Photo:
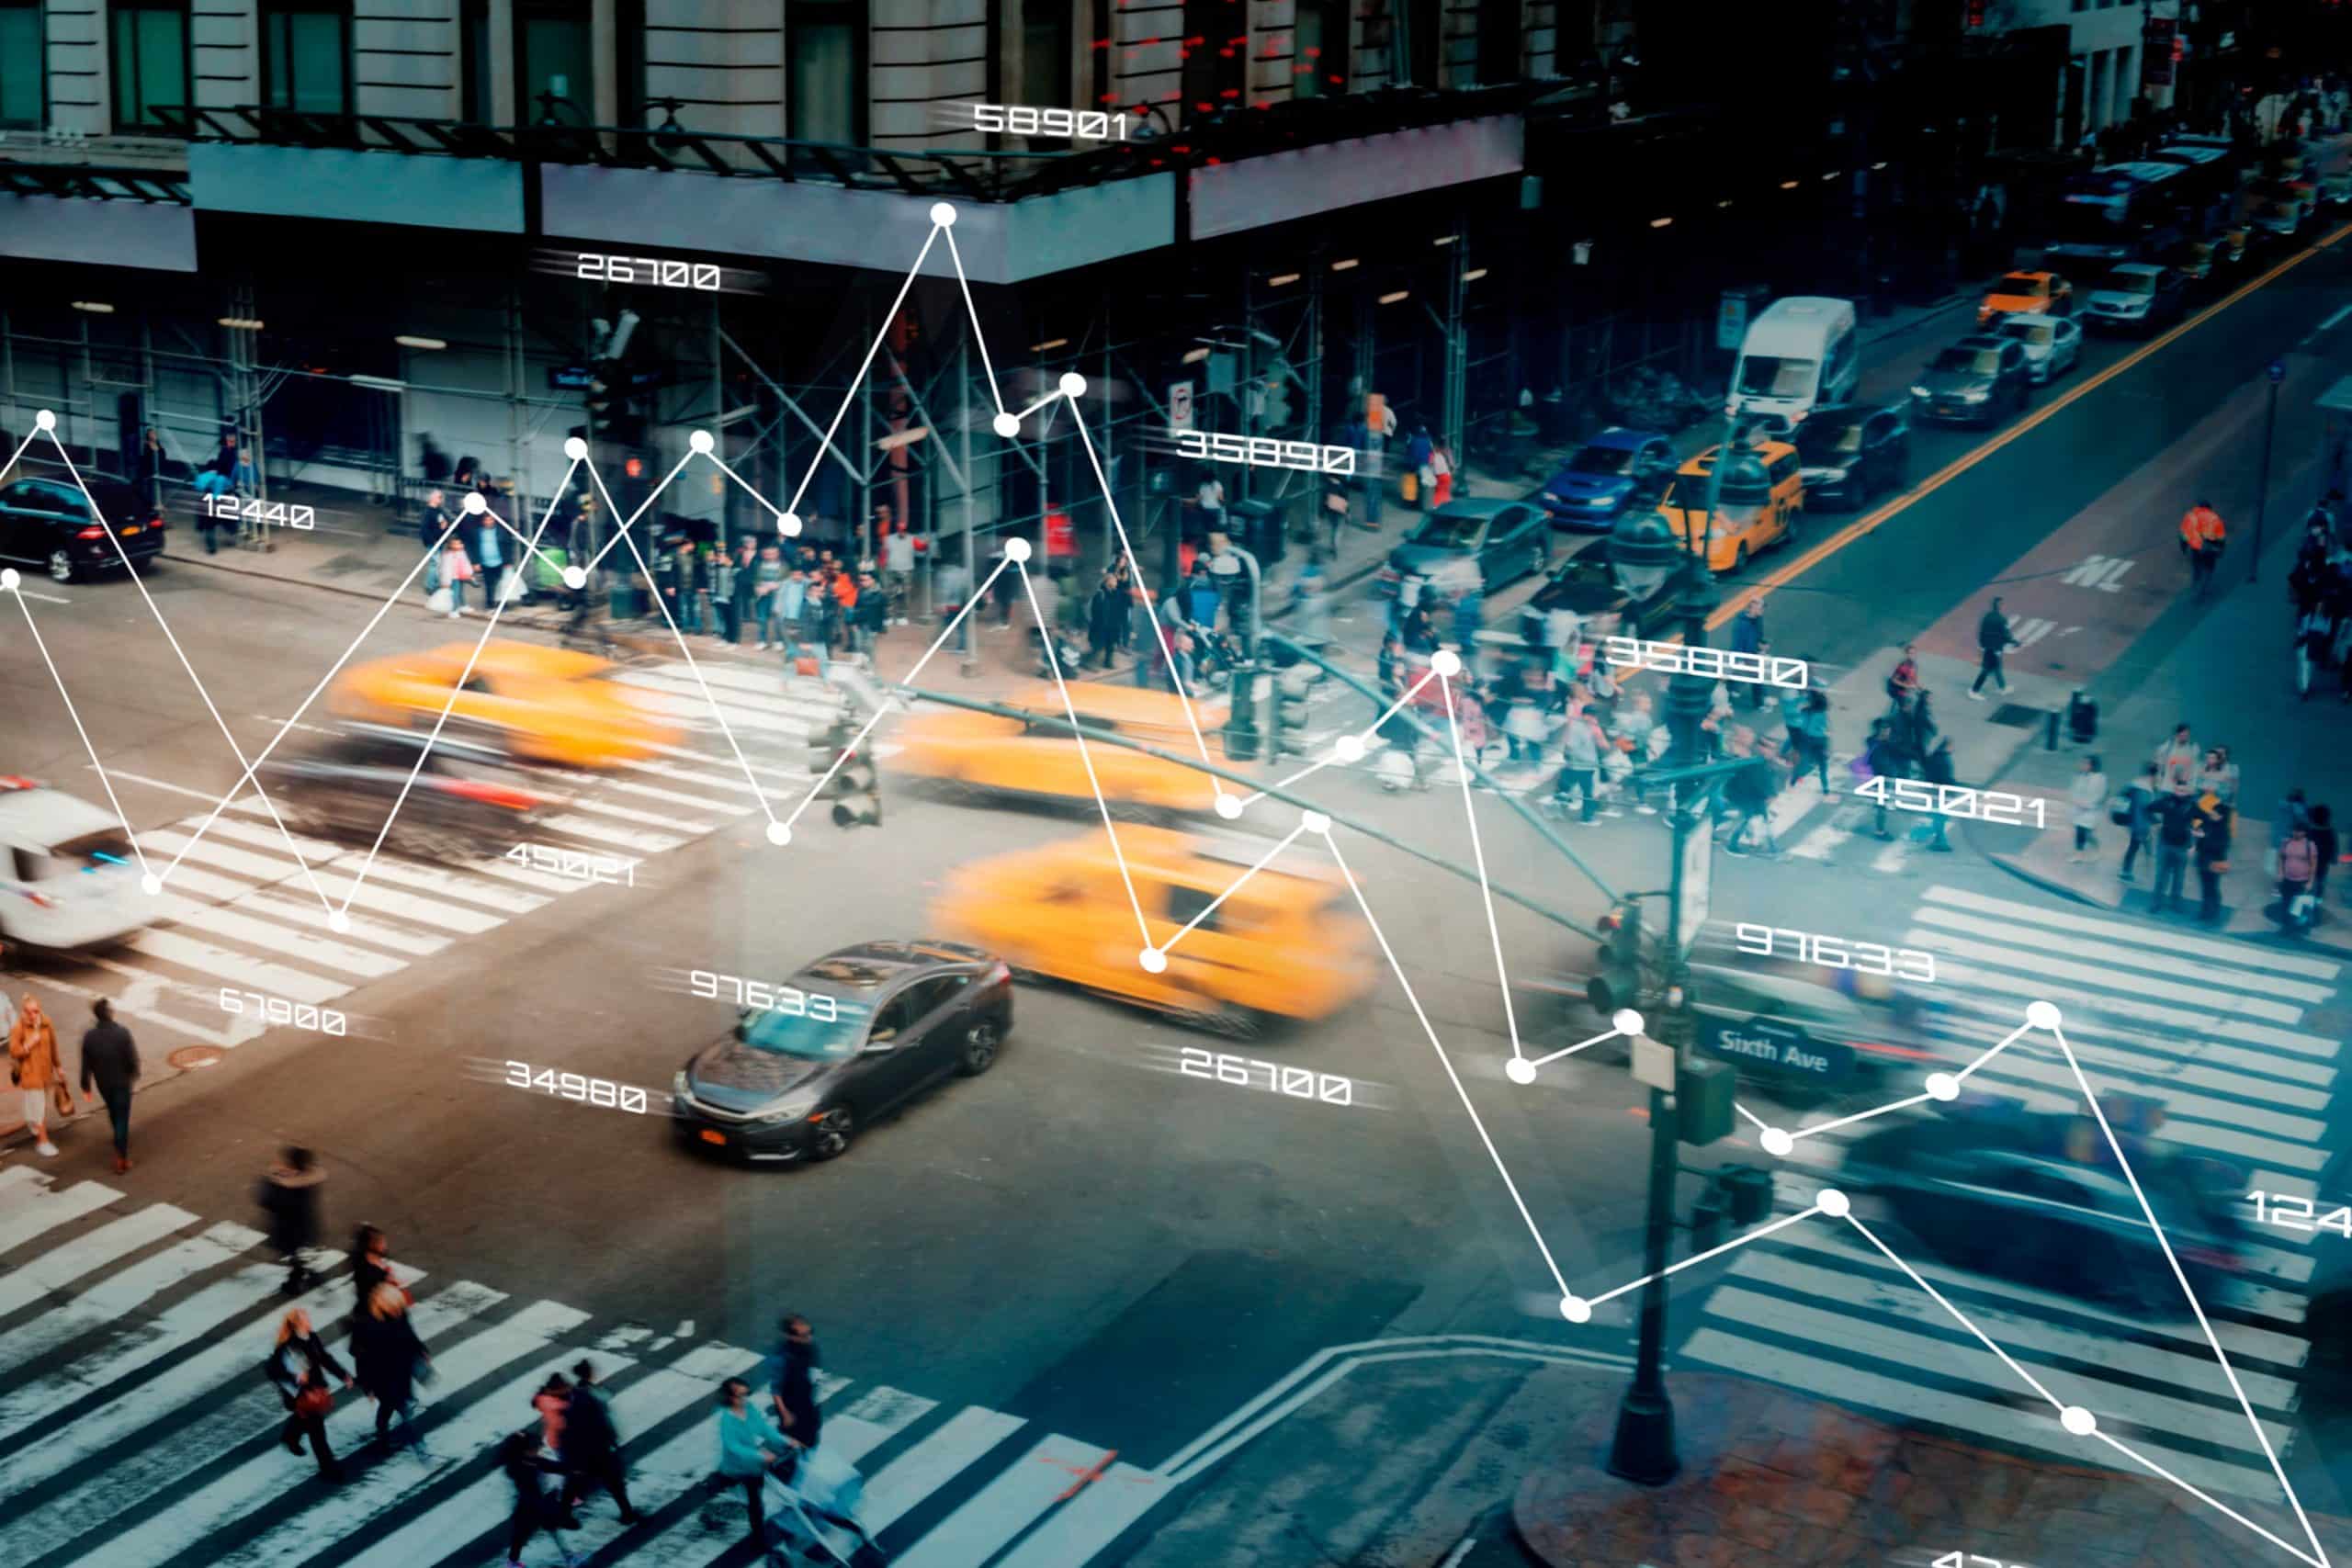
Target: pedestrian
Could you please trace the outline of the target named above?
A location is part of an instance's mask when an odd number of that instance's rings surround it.
[[[2155,803],[2154,812],[2157,862],[2156,880],[2152,897],[2152,909],[2158,914],[2180,904],[2184,881],[2196,837],[2196,812],[2189,782],[2184,777],[2174,780]]]
[[[1955,770],[1948,739],[1939,739],[1921,762],[1922,778],[1932,786],[1951,785],[1956,782]],[[1925,848],[1933,852],[1952,852],[1947,835],[1947,814],[1939,810],[1928,813],[1931,833]]]
[[[888,534],[882,543],[884,575],[882,581],[887,604],[897,625],[910,625],[913,583],[919,543],[907,525],[901,525]]]
[[[2148,847],[2154,807],[2158,795],[2158,766],[2152,761],[2143,765],[2136,779],[2125,789],[2120,806],[2115,815],[2118,824],[2127,829],[2127,846],[2119,874],[2122,881],[2133,881],[2135,862]]]
[[[568,1565],[578,1561],[562,1544],[562,1517],[556,1501],[547,1494],[547,1477],[560,1472],[560,1462],[540,1453],[537,1427],[530,1426],[507,1434],[497,1450],[497,1461],[514,1489],[515,1501],[508,1530],[508,1568],[522,1568],[522,1551],[542,1529],[554,1536]]]
[[[350,1345],[358,1386],[376,1403],[375,1441],[389,1447],[390,1423],[396,1415],[402,1422],[411,1443],[422,1444],[410,1412],[421,1368],[431,1359],[409,1319],[407,1297],[401,1287],[388,1280],[378,1285],[353,1327]]]
[[[152,515],[162,512],[164,479],[168,459],[158,430],[151,426],[144,431],[135,477],[139,487],[138,493]]]
[[[810,581],[805,571],[795,569],[783,571],[771,596],[770,631],[774,644],[796,656],[804,645]],[[766,570],[769,563],[763,557],[763,572]]]
[[[786,1439],[764,1410],[750,1403],[750,1386],[742,1378],[729,1378],[721,1385],[715,1429],[718,1446],[718,1472],[727,1483],[742,1486],[749,1505],[748,1541],[760,1550],[766,1546],[763,1491],[770,1469],[787,1457]]]
[[[315,1277],[308,1265],[307,1253],[318,1238],[318,1190],[325,1176],[309,1148],[288,1145],[266,1174],[259,1187],[258,1202],[269,1216],[268,1243],[287,1266],[287,1278],[280,1289],[288,1296],[300,1294]]]
[[[206,502],[199,511],[198,525],[208,554],[217,553],[217,531],[224,523],[233,526],[237,510],[234,501],[237,479],[241,467],[234,433],[224,434],[215,456],[193,478],[194,486]]]
[[[2336,862],[2340,848],[2338,836],[2333,825],[2331,807],[2324,803],[2310,807],[2308,833],[2314,850],[2314,870],[2312,889],[2314,898],[2324,904],[2326,883],[2331,868]]]
[[[101,997],[91,1003],[95,1024],[83,1035],[80,1081],[85,1110],[94,1107],[93,1085],[107,1109],[115,1148],[114,1170],[120,1175],[132,1168],[128,1153],[133,1087],[142,1073],[135,1043],[128,1029],[114,1020],[110,1001]]]
[[[2307,826],[2297,824],[2280,847],[2278,887],[2284,921],[2290,930],[2311,923],[2299,901],[2311,892],[2316,877],[2317,852]]]
[[[1204,558],[1196,558],[1192,572],[1185,584],[1185,619],[1204,635],[1216,632],[1223,603],[1222,593]]]
[[[288,1415],[278,1438],[290,1453],[302,1455],[307,1437],[321,1476],[334,1484],[345,1479],[341,1465],[329,1444],[325,1423],[334,1405],[331,1379],[350,1390],[354,1380],[314,1331],[308,1311],[297,1305],[283,1314],[273,1350],[265,1366],[266,1374],[278,1392]]]
[[[1827,771],[1830,750],[1829,729],[1829,704],[1826,693],[1815,688],[1805,691],[1801,709],[1792,727],[1792,739],[1797,742],[1798,773],[1812,770],[1816,775],[1822,795],[1826,797],[1831,793]]]
[[[723,643],[732,645],[737,641],[737,583],[739,565],[743,559],[742,552],[731,552],[723,546],[713,549],[709,561],[709,593],[716,637]]]
[[[2237,807],[2237,797],[2241,778],[2241,770],[2231,760],[2228,747],[2217,745],[2207,750],[2199,782],[2201,790],[2209,790],[2217,795],[2225,807],[2234,812]]]
[[[890,625],[890,599],[871,572],[860,572],[858,580],[858,601],[855,613],[855,624],[859,635],[854,638],[854,646],[871,661],[876,655],[878,638]]]
[[[379,1285],[389,1282],[407,1292],[394,1275],[389,1258],[389,1237],[381,1228],[363,1222],[356,1230],[350,1253],[351,1280],[355,1294],[353,1313],[355,1319],[366,1311]]]
[[[562,1495],[561,1511],[568,1522],[575,1519],[577,1505],[594,1489],[600,1487],[609,1493],[618,1506],[623,1526],[638,1524],[641,1517],[629,1502],[620,1438],[593,1361],[583,1359],[572,1367],[573,1382],[563,1428],[562,1466],[567,1478]]]
[[[1873,720],[1862,751],[1856,759],[1853,771],[1866,780],[1873,778],[1892,781],[1904,776],[1902,757],[1892,738],[1890,718],[1883,716]],[[1894,837],[1888,822],[1885,790],[1882,790],[1874,798],[1873,834],[1883,840]]]
[[[2192,769],[2198,766],[2199,754],[2188,722],[2182,721],[2177,725],[2171,738],[2158,746],[2154,754],[2154,761],[2159,771],[2162,783],[2168,790],[2173,784],[2188,782]]]
[[[1434,506],[1435,476],[1431,463],[1433,443],[1425,426],[1417,423],[1406,440],[1400,454],[1402,472],[1413,475],[1414,493],[1405,499],[1417,503],[1420,512],[1427,513]]]
[[[1441,438],[1433,444],[1427,466],[1431,477],[1430,483],[1431,505],[1442,508],[1453,499],[1454,484],[1454,464],[1447,443]]]
[[[2195,858],[2200,884],[2199,922],[2210,925],[2219,923],[2222,913],[2221,890],[2222,874],[2230,869],[2228,858],[2232,826],[2232,813],[2210,790],[2197,796]]]
[[[1747,602],[1733,623],[1731,647],[1733,652],[1760,660],[1765,643],[1764,597],[1759,594]],[[1755,681],[1739,682],[1739,695],[1751,711],[1761,708],[1763,701],[1763,682]]]
[[[856,618],[863,581],[863,573],[854,578],[845,565],[836,567],[831,576],[828,601],[829,612],[825,641],[828,648],[855,649],[859,624]]]
[[[1550,803],[1555,810],[1565,811],[1570,791],[1579,790],[1583,797],[1578,825],[1589,825],[1597,818],[1596,790],[1602,752],[1609,743],[1594,717],[1579,703],[1569,709],[1562,733],[1563,762]]]
[[[2278,860],[2280,849],[2290,835],[2299,829],[2308,829],[2310,817],[2304,791],[2299,785],[2289,790],[2280,806],[2273,814],[2270,825],[2270,844],[2266,859],[2266,873],[2275,879],[2278,874]]]
[[[58,1055],[53,1026],[43,1011],[38,998],[28,991],[9,1036],[12,1080],[19,1091],[22,1122],[35,1136],[37,1153],[43,1157],[54,1157],[59,1152],[49,1137],[48,1125],[54,1100],[64,1098],[61,1117],[71,1113],[71,1102]]]
[[[2095,829],[2109,795],[2109,784],[2095,752],[2083,756],[2076,773],[2070,782],[2068,793],[2073,807],[2074,851],[2069,858],[2075,863],[2097,859],[2098,844]]]
[[[814,1449],[818,1443],[822,1419],[812,1378],[820,1360],[810,1323],[804,1317],[793,1313],[780,1319],[781,1341],[764,1367],[775,1416],[785,1438],[804,1449]]]
[[[1968,693],[1971,700],[1983,701],[1981,688],[1989,676],[2004,694],[2007,691],[2002,660],[2006,649],[2019,645],[2002,609],[2003,600],[1996,596],[1980,620],[1977,636],[1980,650],[1980,669]]]
[[[1213,470],[1204,468],[1202,480],[1196,491],[1195,502],[1201,515],[1201,526],[1207,532],[1224,532],[1227,526],[1225,516],[1225,487]]]
[[[1898,715],[1906,711],[1913,696],[1921,687],[1915,649],[1906,643],[1902,650],[1902,657],[1885,682],[1885,689],[1890,700],[1892,712]]]
[[[495,613],[501,603],[501,589],[504,572],[503,547],[499,536],[500,524],[492,513],[486,510],[477,515],[477,524],[470,533],[473,563],[483,592],[485,612]]]
[[[2191,565],[2192,587],[2200,593],[2208,588],[2226,544],[2226,530],[2222,520],[2208,501],[2199,499],[2180,521],[2180,547]]]
[[[1125,607],[1122,603],[1114,572],[1105,570],[1089,599],[1087,626],[1090,659],[1106,670],[1114,663],[1120,623],[1125,617]]]
[[[1452,617],[1453,638],[1466,663],[1477,658],[1478,634],[1483,628],[1484,596],[1482,584],[1474,575],[1464,581],[1453,602]]]
[[[1000,627],[1010,626],[1015,603],[1021,596],[1021,584],[1026,570],[1022,563],[1006,560],[1003,556],[1003,547],[1001,541],[997,550],[1000,565],[993,572],[992,592]]]
[[[424,552],[424,585],[429,608],[433,607],[436,597],[447,588],[454,604],[458,589],[456,584],[444,584],[440,562],[448,543],[451,521],[447,509],[445,492],[436,486],[426,491],[418,520],[417,537]]]
[[[679,611],[678,630],[698,636],[705,628],[703,607],[709,584],[707,564],[692,539],[679,541],[676,553],[678,565],[677,597]]]
[[[1780,853],[1769,814],[1770,805],[1778,790],[1777,770],[1770,757],[1758,747],[1753,730],[1742,725],[1734,730],[1726,749],[1731,756],[1746,760],[1724,784],[1724,801],[1738,814],[1724,846],[1726,853],[1737,856],[1747,852],[1742,842],[1749,824],[1761,818],[1764,829],[1763,851],[1770,856]]]
[[[571,1386],[560,1371],[550,1373],[532,1400],[533,1407],[539,1416],[541,1447],[552,1455],[561,1451]]]

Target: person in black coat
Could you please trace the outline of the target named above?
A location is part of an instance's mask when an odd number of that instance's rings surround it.
[[[260,1203],[269,1216],[268,1243],[288,1265],[288,1277],[281,1289],[288,1296],[300,1293],[313,1279],[304,1254],[318,1239],[318,1189],[325,1178],[309,1149],[291,1145],[266,1175],[259,1191]]]
[[[783,1340],[766,1366],[778,1426],[789,1439],[806,1450],[817,1447],[822,1417],[813,1384],[813,1372],[819,1362],[810,1323],[797,1314],[788,1314],[780,1321]]]
[[[637,1523],[640,1517],[628,1500],[620,1441],[605,1393],[596,1382],[594,1363],[584,1359],[572,1368],[575,1382],[570,1393],[559,1449],[567,1478],[562,1495],[562,1512],[570,1529],[578,1503],[598,1485],[609,1492],[619,1507],[621,1522],[626,1526]]]
[[[321,1476],[338,1483],[344,1479],[340,1462],[330,1448],[324,1424],[334,1401],[328,1380],[339,1380],[346,1390],[353,1385],[351,1374],[335,1359],[312,1327],[308,1313],[299,1306],[288,1310],[281,1321],[275,1347],[264,1368],[289,1413],[279,1438],[290,1453],[301,1454],[303,1438],[309,1438]]]
[[[400,1286],[388,1280],[379,1283],[354,1327],[350,1346],[359,1387],[376,1402],[375,1432],[378,1443],[389,1443],[390,1423],[396,1414],[407,1427],[411,1442],[418,1441],[411,1411],[419,1365],[431,1359],[408,1318],[406,1295]]]
[[[563,1528],[561,1516],[547,1490],[547,1477],[560,1472],[560,1465],[540,1453],[540,1427],[536,1423],[508,1435],[501,1443],[497,1456],[500,1466],[515,1490],[515,1502],[509,1530],[509,1562],[519,1564],[523,1549],[541,1529],[553,1534]]]
[[[113,1018],[110,1002],[102,997],[91,1003],[95,1023],[83,1036],[81,1083],[85,1110],[92,1104],[94,1086],[96,1097],[102,1099],[110,1115],[116,1156],[113,1168],[118,1174],[129,1171],[131,1164],[128,1155],[130,1121],[133,1088],[142,1072],[136,1047],[129,1031]]]

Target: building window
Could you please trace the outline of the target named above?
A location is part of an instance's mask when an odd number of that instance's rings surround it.
[[[463,0],[459,21],[460,31],[461,118],[471,123],[488,125],[494,118],[489,0]]]
[[[555,124],[594,125],[595,99],[593,68],[592,6],[587,0],[514,0],[514,15],[518,124],[537,124],[552,116]]]
[[[40,0],[0,0],[0,128],[38,128],[45,124],[45,49]]]
[[[110,11],[110,60],[115,125],[120,127],[161,125],[153,111],[158,107],[189,104],[188,17],[185,0],[119,0]]]
[[[1476,83],[1484,86],[1520,80],[1522,71],[1523,22],[1521,0],[1482,0],[1478,7],[1476,44]]]
[[[1408,27],[1407,61],[1409,83],[1414,85],[1430,87],[1441,86],[1440,71],[1442,46],[1443,13],[1442,0],[1402,0]]]
[[[648,126],[647,57],[647,27],[645,0],[615,0],[615,31],[617,125],[633,129]]]
[[[1185,36],[1189,41],[1183,46],[1181,82],[1182,117],[1194,123],[1219,110],[1238,105],[1246,72],[1247,36],[1236,37],[1244,25],[1241,6],[1226,5],[1220,0],[1185,0],[1183,14]]]
[[[350,110],[350,19],[345,6],[337,0],[265,0],[260,14],[263,102],[269,107],[325,114],[343,114]]]
[[[866,32],[865,6],[856,0],[797,0],[786,10],[786,82],[787,136],[794,140],[862,146],[866,141]]]
[[[1349,0],[1298,0],[1294,28],[1294,96],[1300,97],[1329,96],[1344,93],[1351,72]]]
[[[1041,107],[1071,107],[1072,9],[1062,0],[1022,0],[1022,93],[1013,102]]]

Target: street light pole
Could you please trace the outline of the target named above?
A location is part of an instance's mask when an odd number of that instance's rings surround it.
[[[2246,581],[2250,583],[2256,580],[2262,544],[2279,389],[2285,374],[2283,362],[2273,360],[2267,367],[2268,396],[2262,458],[2256,503],[2254,536]]]

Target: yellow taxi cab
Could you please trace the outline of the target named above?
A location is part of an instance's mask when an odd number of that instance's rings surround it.
[[[452,643],[424,652],[394,655],[355,666],[340,678],[330,700],[334,712],[346,719],[430,729],[447,705],[452,730],[473,735],[491,730],[517,759],[567,765],[596,767],[645,758],[678,739],[676,729],[655,717],[623,686],[605,676],[613,662],[583,652],[495,639],[482,646],[477,658],[472,644]]]
[[[1269,1019],[1308,1021],[1328,1017],[1370,992],[1376,976],[1371,935],[1343,879],[1327,868],[1273,863],[1236,885],[1266,847],[1256,840],[1216,838],[1148,827],[1126,827],[1116,835],[1126,863],[1125,877],[1105,830],[969,863],[954,872],[932,908],[933,922],[948,933],[985,946],[1019,970],[1057,979],[1229,1033],[1249,1034]],[[1130,881],[1164,968],[1155,975],[1140,963],[1142,944],[1126,889]]]
[[[1064,728],[1009,716],[957,709],[915,715],[900,721],[888,738],[898,749],[891,768],[961,790],[1091,802],[1095,797],[1088,769],[1113,807],[1144,814],[1207,811],[1215,807],[1215,778],[1193,767],[1115,745],[1093,744],[1081,754],[1080,741]],[[1169,692],[1077,681],[1069,685],[1069,709],[1084,728],[1116,734],[1174,754],[1197,756],[1201,750],[1179,697]],[[1050,682],[1036,682],[998,701],[1044,720],[1069,720],[1060,691]],[[1211,761],[1224,766],[1221,737],[1227,704],[1195,693],[1192,705]]]
[[[1684,462],[1657,509],[1686,548],[1704,530],[1710,571],[1726,573],[1745,566],[1750,557],[1774,546],[1794,542],[1798,538],[1804,504],[1801,457],[1795,446],[1768,439],[1736,450],[1723,478],[1717,514],[1710,524],[1706,514],[1712,468],[1721,447],[1712,448]]]
[[[2058,275],[2046,271],[2016,271],[1997,279],[1978,308],[1978,323],[1981,328],[2008,314],[2028,313],[2067,314],[2073,306],[2071,284]]]

